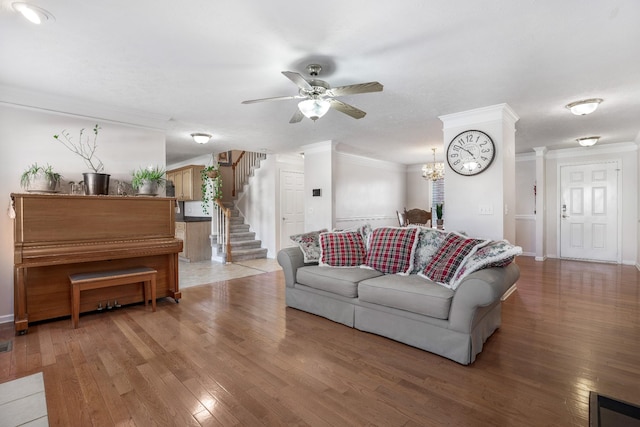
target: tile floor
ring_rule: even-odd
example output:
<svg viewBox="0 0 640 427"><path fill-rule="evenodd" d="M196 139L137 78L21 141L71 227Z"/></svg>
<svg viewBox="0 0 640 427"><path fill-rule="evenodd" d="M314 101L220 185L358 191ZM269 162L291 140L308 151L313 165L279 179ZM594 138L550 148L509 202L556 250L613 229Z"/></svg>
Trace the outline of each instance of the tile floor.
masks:
<svg viewBox="0 0 640 427"><path fill-rule="evenodd" d="M213 261L204 261L190 263L179 261L179 285L180 289L238 278L251 276L282 269L275 259L257 259L255 260L248 260L235 263L225 264Z"/></svg>
<svg viewBox="0 0 640 427"><path fill-rule="evenodd" d="M49 426L48 419L44 385L42 371L35 374L0 384L0 427L27 426L32 427Z"/></svg>

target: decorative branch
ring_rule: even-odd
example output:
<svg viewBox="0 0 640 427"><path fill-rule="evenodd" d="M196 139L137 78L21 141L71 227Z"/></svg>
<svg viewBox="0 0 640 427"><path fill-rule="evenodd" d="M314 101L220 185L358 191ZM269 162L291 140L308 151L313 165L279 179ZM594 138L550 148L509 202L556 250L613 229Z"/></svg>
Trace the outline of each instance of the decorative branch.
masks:
<svg viewBox="0 0 640 427"><path fill-rule="evenodd" d="M93 129L94 137L92 143L89 136L83 141L84 128L80 130L79 141L77 144L73 142L69 132L65 130L62 131L60 135L54 135L53 137L60 142L69 150L82 158L86 165L88 167L96 173L100 172L105 168L102 162L95 154L97 147L97 139L98 133L101 128L96 124Z"/></svg>

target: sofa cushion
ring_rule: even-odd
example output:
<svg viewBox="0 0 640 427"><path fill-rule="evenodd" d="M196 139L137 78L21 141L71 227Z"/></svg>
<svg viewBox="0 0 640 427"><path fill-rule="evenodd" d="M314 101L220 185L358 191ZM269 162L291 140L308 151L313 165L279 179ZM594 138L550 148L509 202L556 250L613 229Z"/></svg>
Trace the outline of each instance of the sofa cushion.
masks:
<svg viewBox="0 0 640 427"><path fill-rule="evenodd" d="M453 278L458 270L476 250L490 242L490 240L472 239L454 232L450 232L447 236L438 250L424 270L420 275L446 287L450 287L449 281Z"/></svg>
<svg viewBox="0 0 640 427"><path fill-rule="evenodd" d="M412 273L416 274L424 271L424 270L440 247L447 235L447 232L429 227L425 227L413 225L409 225L409 227L414 227L419 230L418 239L414 256L414 264Z"/></svg>
<svg viewBox="0 0 640 427"><path fill-rule="evenodd" d="M483 269L493 267L504 267L510 264L514 260L515 256L522 254L522 247L512 245L505 239L500 241L493 241L477 250L458 270L450 283L452 289L456 289L464 278L473 272Z"/></svg>
<svg viewBox="0 0 640 427"><path fill-rule="evenodd" d="M416 247L418 228L384 227L373 229L370 239L368 247L365 265L378 271L389 274L395 274L408 275L413 269L413 259Z"/></svg>
<svg viewBox="0 0 640 427"><path fill-rule="evenodd" d="M327 228L322 230L309 232L290 236L290 239L299 246L303 254L305 263L318 262L320 258L320 250L319 237L320 233L327 232Z"/></svg>
<svg viewBox="0 0 640 427"><path fill-rule="evenodd" d="M329 232L320 234L320 243L321 253L319 263L321 266L344 267L355 267L363 264L366 256L366 251L363 237L360 232L354 231L346 232Z"/></svg>
<svg viewBox="0 0 640 427"><path fill-rule="evenodd" d="M448 319L450 307L454 292L448 289L416 275L403 276L393 275L385 275L363 281L358 284L358 296L360 301L394 308L441 319Z"/></svg>
<svg viewBox="0 0 640 427"><path fill-rule="evenodd" d="M297 269L296 282L302 285L340 295L345 297L354 298L358 296L357 287L360 281L379 276L383 274L374 270L363 269L358 267L348 268L335 268L316 266L307 266Z"/></svg>

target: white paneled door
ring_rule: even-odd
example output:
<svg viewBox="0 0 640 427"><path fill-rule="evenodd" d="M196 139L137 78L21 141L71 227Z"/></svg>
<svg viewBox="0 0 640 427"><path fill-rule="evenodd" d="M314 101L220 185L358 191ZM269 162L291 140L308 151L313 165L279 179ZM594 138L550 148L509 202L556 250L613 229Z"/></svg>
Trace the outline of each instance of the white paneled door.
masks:
<svg viewBox="0 0 640 427"><path fill-rule="evenodd" d="M280 244L281 248L289 247L294 245L289 236L302 233L304 232L304 173L292 171L281 171L280 181L281 219L281 233Z"/></svg>
<svg viewBox="0 0 640 427"><path fill-rule="evenodd" d="M560 254L561 258L568 258L614 262L619 262L618 245L618 162L605 162L607 163L560 166L561 183L560 218L560 233L561 237Z"/></svg>

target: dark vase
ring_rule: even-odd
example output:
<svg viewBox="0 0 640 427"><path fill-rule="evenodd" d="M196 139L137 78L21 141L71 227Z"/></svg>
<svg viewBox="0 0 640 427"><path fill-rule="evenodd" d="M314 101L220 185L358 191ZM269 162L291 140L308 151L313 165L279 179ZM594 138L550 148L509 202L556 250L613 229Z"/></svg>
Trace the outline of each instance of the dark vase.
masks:
<svg viewBox="0 0 640 427"><path fill-rule="evenodd" d="M83 173L84 182L85 186L85 195L107 195L109 190L109 182L110 174L96 173L90 172L92 173Z"/></svg>

